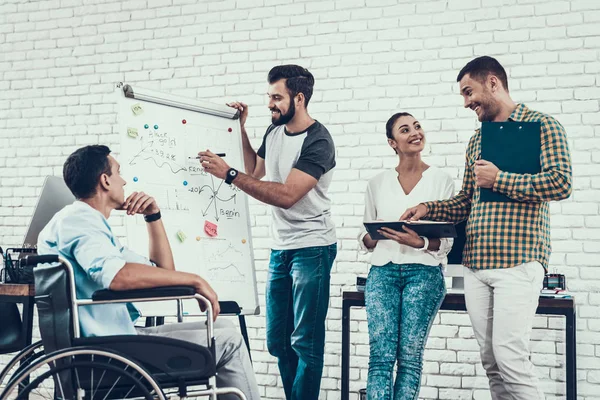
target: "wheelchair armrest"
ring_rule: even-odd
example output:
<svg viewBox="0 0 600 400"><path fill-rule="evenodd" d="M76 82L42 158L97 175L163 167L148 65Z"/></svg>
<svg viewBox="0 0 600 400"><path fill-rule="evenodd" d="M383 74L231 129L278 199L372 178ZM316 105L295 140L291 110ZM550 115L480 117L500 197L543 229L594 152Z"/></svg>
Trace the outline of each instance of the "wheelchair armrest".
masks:
<svg viewBox="0 0 600 400"><path fill-rule="evenodd" d="M92 300L95 301L118 300L137 299L145 299L167 297L181 297L194 295L196 292L195 288L190 286L167 286L163 287L159 287L144 289L139 289L120 291L115 291L106 289L95 291L92 295Z"/></svg>
<svg viewBox="0 0 600 400"><path fill-rule="evenodd" d="M241 310L237 302L233 301L219 301L220 309L220 313L223 314L233 314L237 315L241 314Z"/></svg>
<svg viewBox="0 0 600 400"><path fill-rule="evenodd" d="M35 265L39 263L53 263L60 262L58 256L59 255L30 255L20 260L20 266L22 267Z"/></svg>

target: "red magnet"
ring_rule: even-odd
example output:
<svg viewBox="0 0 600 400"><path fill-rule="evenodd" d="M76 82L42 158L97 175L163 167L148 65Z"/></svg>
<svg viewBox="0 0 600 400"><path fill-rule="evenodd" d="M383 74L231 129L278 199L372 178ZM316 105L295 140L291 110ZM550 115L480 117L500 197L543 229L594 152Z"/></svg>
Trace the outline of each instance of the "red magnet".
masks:
<svg viewBox="0 0 600 400"><path fill-rule="evenodd" d="M186 124L187 121L184 119L182 121L183 124Z"/></svg>
<svg viewBox="0 0 600 400"><path fill-rule="evenodd" d="M232 132L232 128L228 128L228 132Z"/></svg>

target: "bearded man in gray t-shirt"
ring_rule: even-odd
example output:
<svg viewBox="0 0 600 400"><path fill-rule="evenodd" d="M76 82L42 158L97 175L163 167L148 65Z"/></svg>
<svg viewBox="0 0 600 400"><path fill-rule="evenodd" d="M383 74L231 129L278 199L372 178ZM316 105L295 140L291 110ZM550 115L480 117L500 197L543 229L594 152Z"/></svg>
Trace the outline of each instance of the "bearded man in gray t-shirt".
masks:
<svg viewBox="0 0 600 400"><path fill-rule="evenodd" d="M241 112L240 118L246 174L230 168L224 160L209 151L199 153L201 162L207 172L236 186L251 196L272 206L272 220L271 229L273 238L266 294L267 346L270 353L277 358L287 400L318 400L323 364L325 336L325 322L329 299L330 272L337 252L335 228L330 211L330 200L327 194L335 164L335 150L332 138L326 128L308 114L307 107L313 91L314 77L307 69L296 65L275 66L269 73L268 80L270 85L268 92L272 121L257 153L252 148L245 129L248 107L245 103L235 102L228 104ZM266 175L266 181L259 180Z"/></svg>

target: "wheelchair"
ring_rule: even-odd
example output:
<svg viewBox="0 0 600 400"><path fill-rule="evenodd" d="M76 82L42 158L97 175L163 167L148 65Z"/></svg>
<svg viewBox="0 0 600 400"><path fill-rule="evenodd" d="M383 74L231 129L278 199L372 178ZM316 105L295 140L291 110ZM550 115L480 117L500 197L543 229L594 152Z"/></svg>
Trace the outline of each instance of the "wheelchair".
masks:
<svg viewBox="0 0 600 400"><path fill-rule="evenodd" d="M91 299L77 299L72 267L68 261L57 255L30 256L24 261L28 265L38 265L34 270L39 326L42 340L27 347L11 360L0 375L0 382L8 381L0 395L0 400L17 399L42 399L77 400L100 399L106 400L125 399L155 399L164 400L172 398L205 397L216 400L218 395L233 395L242 400L247 400L239 388L216 387L216 374L215 344L211 303L191 287L179 286L123 291L100 290L94 293ZM207 346L166 337L139 335L121 335L97 337L81 337L78 314L78 307L99 304L174 300L195 299L206 306Z"/></svg>

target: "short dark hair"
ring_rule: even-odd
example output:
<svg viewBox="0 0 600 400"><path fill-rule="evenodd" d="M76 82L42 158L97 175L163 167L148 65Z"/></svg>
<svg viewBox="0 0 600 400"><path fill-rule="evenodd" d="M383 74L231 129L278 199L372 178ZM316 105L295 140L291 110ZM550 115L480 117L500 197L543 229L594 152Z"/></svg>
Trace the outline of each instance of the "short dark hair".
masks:
<svg viewBox="0 0 600 400"><path fill-rule="evenodd" d="M67 159L63 167L63 177L66 184L77 199L84 199L92 197L96 192L96 187L102 174L112 175L111 168L108 156L111 151L107 146L101 145L90 145L81 148L72 153Z"/></svg>
<svg viewBox="0 0 600 400"><path fill-rule="evenodd" d="M462 68L457 77L457 82L460 82L463 77L467 74L472 78L483 84L490 74L494 75L500 79L505 90L508 92L508 83L506 71L502 66L495 58L488 56L484 56L473 59Z"/></svg>
<svg viewBox="0 0 600 400"><path fill-rule="evenodd" d="M388 120L386 124L386 135L388 139L394 139L393 136L393 127L395 123L400 117L404 117L409 116L415 118L410 113L404 112L398 112L391 116Z"/></svg>
<svg viewBox="0 0 600 400"><path fill-rule="evenodd" d="M305 107L307 107L313 92L314 82L314 76L305 68L298 65L291 65L282 65L274 67L269 71L268 78L268 82L272 84L282 79L286 79L286 87L291 97L295 97L299 93L303 93L305 100Z"/></svg>

